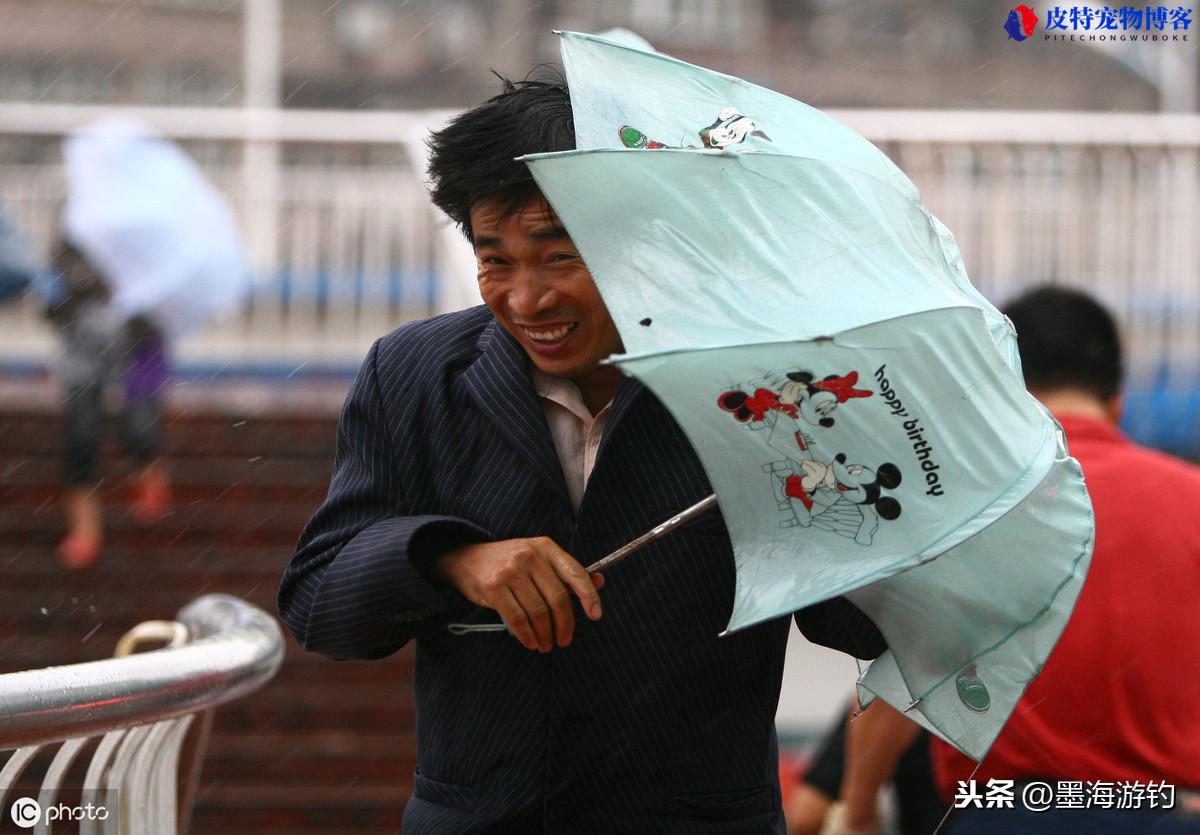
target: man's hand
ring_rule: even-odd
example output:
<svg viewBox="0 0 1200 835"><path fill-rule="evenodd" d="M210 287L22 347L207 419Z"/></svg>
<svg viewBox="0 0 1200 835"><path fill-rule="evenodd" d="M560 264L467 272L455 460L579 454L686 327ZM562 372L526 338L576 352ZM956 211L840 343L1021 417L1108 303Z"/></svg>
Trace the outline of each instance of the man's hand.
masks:
<svg viewBox="0 0 1200 835"><path fill-rule="evenodd" d="M581 564L545 536L470 545L447 553L436 561L436 571L460 591L471 602L497 611L515 637L527 648L549 653L555 643L562 648L571 643L574 627L574 615L570 596L572 592L580 598L584 610L592 621L598 620L603 615L598 593L604 582L601 575L589 575Z"/></svg>

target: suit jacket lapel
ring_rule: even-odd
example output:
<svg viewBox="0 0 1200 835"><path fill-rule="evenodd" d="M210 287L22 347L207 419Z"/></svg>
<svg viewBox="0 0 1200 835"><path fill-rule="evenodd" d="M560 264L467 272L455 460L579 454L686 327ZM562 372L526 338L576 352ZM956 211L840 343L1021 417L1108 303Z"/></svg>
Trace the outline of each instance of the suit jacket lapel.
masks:
<svg viewBox="0 0 1200 835"><path fill-rule="evenodd" d="M637 400L645 391L645 387L633 377L625 376L618 387L606 424L600 446L597 452L597 464L601 459L604 452L622 419Z"/></svg>
<svg viewBox="0 0 1200 835"><path fill-rule="evenodd" d="M571 515L571 506L561 465L546 421L543 407L537 395L528 371L528 360L523 349L497 322L493 321L487 325L477 343L481 353L463 375L467 389L480 408L503 433Z"/></svg>

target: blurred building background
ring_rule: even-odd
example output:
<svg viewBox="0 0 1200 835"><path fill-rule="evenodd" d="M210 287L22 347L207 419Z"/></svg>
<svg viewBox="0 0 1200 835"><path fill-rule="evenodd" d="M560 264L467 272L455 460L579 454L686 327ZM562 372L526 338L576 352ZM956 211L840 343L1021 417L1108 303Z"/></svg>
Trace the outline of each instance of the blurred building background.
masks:
<svg viewBox="0 0 1200 835"><path fill-rule="evenodd" d="M55 502L54 390L47 371L54 341L33 300L0 310L0 559L11 587L0 609L0 671L106 655L105 640L139 617L163 617L203 590L230 591L270 608L275 583L304 520L322 496L331 463L334 419L348 380L371 341L406 320L475 303L471 252L424 195L424 138L431 127L499 90L491 70L516 77L558 55L552 28L597 31L620 25L645 35L659 50L751 80L827 109L880 145L920 187L926 203L956 235L974 283L999 304L1027 285L1051 281L1087 287L1118 311L1130 349L1128 430L1141 441L1200 458L1200 114L1200 51L1191 32L1188 44L1010 41L1002 28L1011 5L1006 2L782 0L35 0L0 0L0 205L45 253L57 235L64 194L60 144L64 134L114 109L147 121L186 148L234 203L258 273L244 311L181 344L169 454L179 483L178 512L157 530L139 531L118 517L98 574L67 577L52 561L59 524ZM278 683L217 721L207 780L199 795L197 831L325 831L396 825L412 768L411 657L351 666L298 656L293 646ZM780 715L780 730L795 741L815 733L852 689L854 663L804 647L797 635ZM123 502L121 471L104 488L112 504ZM127 595L131 583L149 584L140 605Z"/></svg>
<svg viewBox="0 0 1200 835"><path fill-rule="evenodd" d="M557 60L552 28L593 32L620 25L642 33L662 51L763 84L818 106L1124 110L1181 109L1187 101L1173 102L1155 80L1190 60L1194 92L1195 59L1150 51L1078 48L1016 51L1000 31L1010 5L996 0L966 4L939 0L900 5L877 0L288 0L282 19L280 97L285 107L381 110L464 106L493 89L490 68L518 76L534 63ZM0 3L0 96L7 100L106 104L231 106L242 101L241 43L244 3L234 0L5 0Z"/></svg>

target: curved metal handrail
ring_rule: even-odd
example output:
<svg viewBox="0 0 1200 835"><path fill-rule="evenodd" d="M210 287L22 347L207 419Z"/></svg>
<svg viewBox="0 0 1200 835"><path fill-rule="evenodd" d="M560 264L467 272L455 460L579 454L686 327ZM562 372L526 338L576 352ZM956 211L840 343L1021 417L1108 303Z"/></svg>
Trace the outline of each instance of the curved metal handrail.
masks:
<svg viewBox="0 0 1200 835"><path fill-rule="evenodd" d="M73 738L94 736L135 725L143 725L212 708L256 690L273 676L282 662L285 643L276 621L261 610L237 598L219 593L201 597L181 609L176 618L187 627L193 640L186 645L104 660L0 675L0 750L61 742Z"/></svg>

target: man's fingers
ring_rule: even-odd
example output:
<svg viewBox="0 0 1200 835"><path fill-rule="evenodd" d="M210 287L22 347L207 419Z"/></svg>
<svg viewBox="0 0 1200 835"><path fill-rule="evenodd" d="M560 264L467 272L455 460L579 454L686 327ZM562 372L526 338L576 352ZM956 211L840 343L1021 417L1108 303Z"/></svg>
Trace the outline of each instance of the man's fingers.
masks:
<svg viewBox="0 0 1200 835"><path fill-rule="evenodd" d="M569 591L552 568L544 563L535 567L532 573L532 578L543 599L547 602L552 616L556 642L561 647L565 647L571 642L574 626L574 614Z"/></svg>
<svg viewBox="0 0 1200 835"><path fill-rule="evenodd" d="M592 583L597 591L601 590L605 584L605 579L603 574L598 573L591 575L590 574Z"/></svg>
<svg viewBox="0 0 1200 835"><path fill-rule="evenodd" d="M494 608L508 626L514 637L528 649L538 649L538 642L533 629L523 608L509 589L505 588L499 591L494 602Z"/></svg>
<svg viewBox="0 0 1200 835"><path fill-rule="evenodd" d="M526 575L512 585L510 589L523 610L533 630L537 647L541 652L548 652L554 647L554 632L549 605L532 579Z"/></svg>
<svg viewBox="0 0 1200 835"><path fill-rule="evenodd" d="M603 613L596 585L581 564L548 537L541 537L532 541L537 551L548 559L559 577L580 599L585 612L591 620L598 620Z"/></svg>
<svg viewBox="0 0 1200 835"><path fill-rule="evenodd" d="M585 612L592 621L597 620L603 615L597 586L581 564L565 552L559 550L552 560L552 564L560 579L568 585L580 599Z"/></svg>

